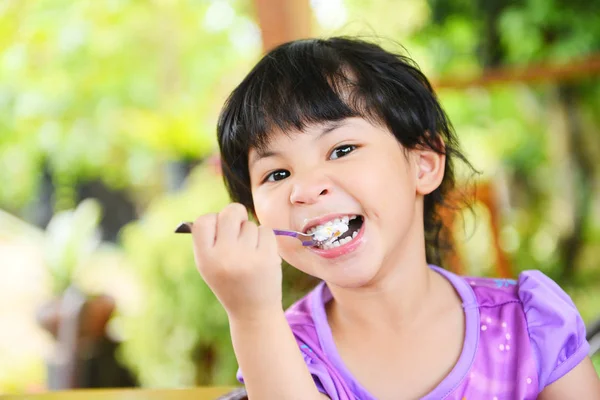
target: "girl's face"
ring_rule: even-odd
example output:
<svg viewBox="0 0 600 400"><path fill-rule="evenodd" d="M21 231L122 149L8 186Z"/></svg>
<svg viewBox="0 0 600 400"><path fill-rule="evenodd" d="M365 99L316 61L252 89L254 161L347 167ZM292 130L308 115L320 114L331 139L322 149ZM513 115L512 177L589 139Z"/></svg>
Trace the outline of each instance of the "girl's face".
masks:
<svg viewBox="0 0 600 400"><path fill-rule="evenodd" d="M305 232L311 228L337 219L350 222L350 232L357 231L332 248L303 247L296 238L278 237L280 255L294 267L340 287L359 287L374 281L382 274L389 259L393 264L401 252L412 251L424 254L422 196L436 189L443 176L444 158L432 151L420 150L406 151L387 129L374 125L361 118L351 118L345 120L310 126L302 132L276 133L265 150L261 152L251 149L249 156L249 166L252 193L256 216L261 224L273 228L288 229ZM421 249L412 248L415 239Z"/></svg>

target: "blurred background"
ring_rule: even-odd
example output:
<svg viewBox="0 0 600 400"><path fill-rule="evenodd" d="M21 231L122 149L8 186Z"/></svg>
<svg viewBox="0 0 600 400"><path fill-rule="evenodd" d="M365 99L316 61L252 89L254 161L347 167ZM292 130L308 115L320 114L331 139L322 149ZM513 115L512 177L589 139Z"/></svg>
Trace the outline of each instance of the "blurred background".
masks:
<svg viewBox="0 0 600 400"><path fill-rule="evenodd" d="M571 295L589 326L600 317L600 84L600 1L563 0L146 0L75 0L11 1L0 1L0 393L31 393L60 388L121 386L174 387L235 384L236 363L231 346L226 316L195 270L189 238L172 234L179 222L223 207L228 201L219 173L215 136L216 118L224 99L266 50L285 41L308 36L358 35L413 57L433 83L469 158L479 171L475 206L460 219L447 214L457 252L447 257L446 267L465 274L516 277L521 270L538 268L557 280ZM315 282L284 266L285 304L299 298Z"/></svg>

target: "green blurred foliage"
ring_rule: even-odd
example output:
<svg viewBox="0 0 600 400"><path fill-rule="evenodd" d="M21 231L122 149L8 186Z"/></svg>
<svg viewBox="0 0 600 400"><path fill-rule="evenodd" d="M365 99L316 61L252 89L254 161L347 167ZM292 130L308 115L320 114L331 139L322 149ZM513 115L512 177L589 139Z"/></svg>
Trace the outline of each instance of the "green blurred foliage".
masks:
<svg viewBox="0 0 600 400"><path fill-rule="evenodd" d="M60 211L53 216L46 229L44 244L45 264L49 270L52 277L53 293L60 296L74 281L79 271L99 247L101 239L98 227L102 212L99 203L93 199L86 199L73 210Z"/></svg>
<svg viewBox="0 0 600 400"><path fill-rule="evenodd" d="M164 187L162 167L167 160L202 158L214 150L215 113L225 97L229 74L235 75L249 67L260 51L259 29L248 15L248 1L221 2L191 1L186 2L117 0L99 2L90 0L77 1L55 0L40 2L1 2L0 7L0 136L0 181L20 182L0 190L0 204L7 209L20 210L36 193L43 164L48 164L54 183L58 185L57 210L74 206L72 188L76 182L100 178L111 187L128 189L146 194L160 192Z"/></svg>
<svg viewBox="0 0 600 400"><path fill-rule="evenodd" d="M417 36L425 46L433 46L431 53L435 59L436 69L446 74L451 72L455 75L468 74L487 65L498 63L505 65L515 64L521 66L540 61L567 61L586 56L598 50L600 42L600 6L597 2L560 0L527 0L519 2L513 2L502 0L449 1L439 0L428 0L432 15L431 22L421 30Z"/></svg>
<svg viewBox="0 0 600 400"><path fill-rule="evenodd" d="M122 241L124 250L143 286L143 309L138 315L124 320L123 333L126 339L125 356L138 373L141 381L149 385L173 386L194 384L197 373L211 375L213 383L230 383L236 367L230 343L226 314L195 268L189 235L177 235L173 233L178 222L189 220L190 216L219 211L229 200L220 178L211 168L202 166L196 169L183 190L177 194L160 196L152 202L142 219L123 230ZM217 364L215 370L196 371L195 350L202 345L212 346Z"/></svg>

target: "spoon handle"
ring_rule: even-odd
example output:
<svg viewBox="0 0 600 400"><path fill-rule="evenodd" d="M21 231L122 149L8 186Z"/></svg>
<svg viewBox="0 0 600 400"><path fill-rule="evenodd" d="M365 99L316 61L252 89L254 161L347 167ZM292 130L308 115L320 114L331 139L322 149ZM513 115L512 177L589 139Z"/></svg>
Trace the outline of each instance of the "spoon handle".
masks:
<svg viewBox="0 0 600 400"><path fill-rule="evenodd" d="M305 234L299 232L287 230L275 229L274 230L275 235L284 236L288 236L296 238L302 241L302 246L312 246L316 243L311 235ZM194 224L191 222L183 222L175 229L175 233L191 233L191 226Z"/></svg>

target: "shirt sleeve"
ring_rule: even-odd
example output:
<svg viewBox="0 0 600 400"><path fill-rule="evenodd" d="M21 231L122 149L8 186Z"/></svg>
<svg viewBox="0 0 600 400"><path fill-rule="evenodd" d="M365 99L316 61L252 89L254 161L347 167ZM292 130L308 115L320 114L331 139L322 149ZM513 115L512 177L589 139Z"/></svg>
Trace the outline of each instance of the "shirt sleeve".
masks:
<svg viewBox="0 0 600 400"><path fill-rule="evenodd" d="M586 339L586 330L585 325L575 305L570 298L555 282L539 271L526 271L519 275L519 285L518 294L524 308L530 340L537 364L537 371L540 391L545 387L562 377L576 366L588 355L589 345Z"/></svg>

